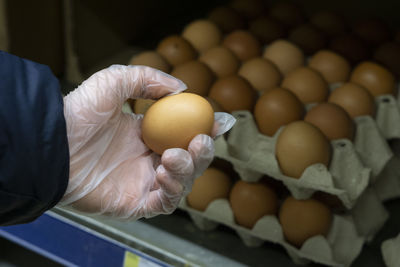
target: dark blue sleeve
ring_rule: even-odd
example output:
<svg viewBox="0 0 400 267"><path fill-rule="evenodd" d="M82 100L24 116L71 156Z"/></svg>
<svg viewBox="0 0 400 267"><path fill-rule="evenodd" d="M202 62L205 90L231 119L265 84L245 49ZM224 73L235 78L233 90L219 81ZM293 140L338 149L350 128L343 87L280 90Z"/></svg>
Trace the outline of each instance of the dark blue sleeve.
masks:
<svg viewBox="0 0 400 267"><path fill-rule="evenodd" d="M63 112L63 101L58 80L52 73L49 67L5 53L0 50L0 225L6 225L30 222L52 207L56 205L63 195L67 187L69 172L69 154L65 120Z"/></svg>

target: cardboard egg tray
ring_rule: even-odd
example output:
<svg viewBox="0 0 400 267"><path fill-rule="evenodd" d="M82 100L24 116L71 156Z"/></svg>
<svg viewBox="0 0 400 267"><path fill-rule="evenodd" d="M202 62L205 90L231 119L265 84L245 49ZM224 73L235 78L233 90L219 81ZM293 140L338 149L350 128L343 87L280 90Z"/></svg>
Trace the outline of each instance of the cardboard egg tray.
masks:
<svg viewBox="0 0 400 267"><path fill-rule="evenodd" d="M383 135L387 139L400 138L400 92L397 99L392 95L386 95L380 96L376 98L376 104L377 108L376 113L376 121Z"/></svg>
<svg viewBox="0 0 400 267"><path fill-rule="evenodd" d="M384 261L387 267L396 267L400 266L400 253L399 255L400 249L400 233L397 237L384 241L381 246L381 249Z"/></svg>
<svg viewBox="0 0 400 267"><path fill-rule="evenodd" d="M266 241L276 243L281 245L296 264L306 264L311 261L331 266L350 266L353 261L360 253L364 243L380 229L388 218L388 213L378 199L373 189L367 189L353 210L345 215L334 215L333 222L328 237L316 236L309 239L303 244L301 248L297 248L286 242L278 218L273 215L264 216L258 220L252 229L245 228L235 223L234 214L227 199L217 199L210 203L204 212L199 211L192 208L187 204L186 199L182 200L179 207L188 212L196 226L202 230L206 231L215 229L220 223L235 230L246 246L255 247L260 246Z"/></svg>
<svg viewBox="0 0 400 267"><path fill-rule="evenodd" d="M242 180L250 182L255 182L265 175L282 181L296 199L305 199L311 197L314 192L321 191L337 196L348 209L352 208L371 181L378 178L389 162L393 155L386 141L382 136L374 120L370 116L356 117L357 130L354 142L344 139L332 141L333 153L329 169L321 164L315 164L308 167L299 179L286 176L281 172L275 154L275 143L283 127L272 137L264 135L259 132L251 113L247 111L239 111L232 113L237 120L235 126L230 130L228 138L220 137L215 141L216 157L229 161Z"/></svg>

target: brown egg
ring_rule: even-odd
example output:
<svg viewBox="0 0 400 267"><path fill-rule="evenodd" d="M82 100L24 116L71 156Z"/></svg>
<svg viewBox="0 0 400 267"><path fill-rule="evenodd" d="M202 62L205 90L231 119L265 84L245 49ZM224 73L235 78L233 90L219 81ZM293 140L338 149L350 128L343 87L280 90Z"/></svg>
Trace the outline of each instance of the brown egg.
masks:
<svg viewBox="0 0 400 267"><path fill-rule="evenodd" d="M142 123L142 137L145 143L151 150L160 155L167 149L172 148L178 148L187 149L190 142L193 138L199 134L203 134L210 135L214 122L214 112L211 106L206 99L198 95L189 93L180 93L180 94L164 97L159 100L150 107L144 116Z"/></svg>
<svg viewBox="0 0 400 267"><path fill-rule="evenodd" d="M280 38L284 37L286 33L285 28L282 24L274 19L264 16L263 16L255 19L256 20L251 21L249 27L249 31L263 44L267 44L271 42Z"/></svg>
<svg viewBox="0 0 400 267"><path fill-rule="evenodd" d="M345 33L346 31L346 23L344 18L338 14L328 11L322 11L316 13L310 18L310 22L317 28L327 35L330 36L337 36Z"/></svg>
<svg viewBox="0 0 400 267"><path fill-rule="evenodd" d="M133 108L134 113L139 114L145 114L146 112L152 104L156 102L156 100L150 99L136 99L134 106L134 110Z"/></svg>
<svg viewBox="0 0 400 267"><path fill-rule="evenodd" d="M229 113L238 110L247 110L252 111L256 100L256 91L252 87L248 81L241 77L236 75L218 79L212 86L210 90L209 97L214 100L225 110Z"/></svg>
<svg viewBox="0 0 400 267"><path fill-rule="evenodd" d="M351 69L350 63L343 57L329 50L321 50L313 55L309 62L308 66L322 74L322 75L327 82L330 83L344 82L348 80L350 75Z"/></svg>
<svg viewBox="0 0 400 267"><path fill-rule="evenodd" d="M217 26L212 22L208 20L196 20L185 27L183 31L182 36L192 44L192 45L197 51L202 52L207 50L217 45L221 42L222 36L221 32Z"/></svg>
<svg viewBox="0 0 400 267"><path fill-rule="evenodd" d="M325 135L329 140L333 140L346 138L353 142L355 131L355 125L352 119L346 111L341 107L333 103L320 103L307 112L304 121L308 122L319 128Z"/></svg>
<svg viewBox="0 0 400 267"><path fill-rule="evenodd" d="M171 67L165 59L158 53L154 51L144 51L133 57L131 59L129 62L129 65L142 65L151 67L162 71L167 73L170 71Z"/></svg>
<svg viewBox="0 0 400 267"><path fill-rule="evenodd" d="M362 19L357 21L352 25L352 29L354 33L369 44L373 46L378 45L390 39L391 35L390 29L389 29L387 24L383 20L376 18L369 19Z"/></svg>
<svg viewBox="0 0 400 267"><path fill-rule="evenodd" d="M278 206L276 194L269 187L262 183L250 183L243 181L237 181L234 185L231 191L230 196L230 202L234 215L236 222L240 225L252 229L256 222L261 218L266 215L272 215L276 214Z"/></svg>
<svg viewBox="0 0 400 267"><path fill-rule="evenodd" d="M225 112L225 110L214 100L209 97L205 97L205 99L209 102L212 107L215 113L216 112Z"/></svg>
<svg viewBox="0 0 400 267"><path fill-rule="evenodd" d="M241 61L245 61L250 59L261 55L261 46L259 42L250 32L242 30L237 30L227 35L223 41L223 45L232 51Z"/></svg>
<svg viewBox="0 0 400 267"><path fill-rule="evenodd" d="M230 6L234 9L241 15L247 18L254 18L259 16L263 13L264 9L263 1L261 0L233 0Z"/></svg>
<svg viewBox="0 0 400 267"><path fill-rule="evenodd" d="M394 95L396 94L396 81L394 76L392 73L382 66L373 62L366 61L361 63L355 68L351 74L350 81L363 86L370 91L371 94L375 97L381 95L391 94Z"/></svg>
<svg viewBox="0 0 400 267"><path fill-rule="evenodd" d="M174 66L190 61L196 58L197 54L195 50L191 44L186 40L179 36L175 35L166 38L162 40L159 44L156 51L166 59L168 63Z"/></svg>
<svg viewBox="0 0 400 267"><path fill-rule="evenodd" d="M326 46L326 41L325 37L322 32L310 24L305 24L298 26L292 30L291 30L289 34L288 39L299 46L303 50L305 54L312 54Z"/></svg>
<svg viewBox="0 0 400 267"><path fill-rule="evenodd" d="M400 77L400 44L399 44L395 42L386 42L388 43L384 43L378 47L374 54L374 59L379 63L386 67L393 73L398 77Z"/></svg>
<svg viewBox="0 0 400 267"><path fill-rule="evenodd" d="M373 117L375 114L375 103L374 98L370 92L365 88L361 86L354 83L346 83L341 86L335 89L330 95L328 101L336 104L340 106L347 111L348 114L353 118L364 115L368 115Z"/></svg>
<svg viewBox="0 0 400 267"><path fill-rule="evenodd" d="M329 90L328 85L320 73L308 67L300 67L293 71L288 74L284 79L281 85L281 87L291 90L301 101L305 104L320 102L324 102L328 98Z"/></svg>
<svg viewBox="0 0 400 267"><path fill-rule="evenodd" d="M211 202L217 199L228 199L229 194L231 185L230 178L226 174L219 170L214 168L208 168L202 175L194 180L194 182L191 193L187 197L187 201L188 205L195 209L202 211L206 210L206 209Z"/></svg>
<svg viewBox="0 0 400 267"><path fill-rule="evenodd" d="M288 197L283 203L279 212L279 218L283 231L286 240L290 243L297 247L301 247L305 241L312 237L319 235L326 236L329 232L332 224L333 218L332 212L330 210L325 204L313 199L301 200L297 200L292 197Z"/></svg>
<svg viewBox="0 0 400 267"><path fill-rule="evenodd" d="M206 51L200 56L199 60L208 66L214 73L218 78L229 76L234 74L238 71L240 64L239 60L232 51L227 48L223 46L216 46Z"/></svg>
<svg viewBox="0 0 400 267"><path fill-rule="evenodd" d="M350 64L355 64L359 62L368 58L369 56L369 52L368 48L362 40L354 35L350 34L345 34L332 39L329 45L330 49L338 53L348 59L352 63Z"/></svg>
<svg viewBox="0 0 400 267"><path fill-rule="evenodd" d="M284 24L288 27L292 27L301 24L305 20L304 15L301 9L296 5L291 3L285 2L279 2L272 6L269 11L269 14L271 17L276 19Z"/></svg>
<svg viewBox="0 0 400 267"><path fill-rule="evenodd" d="M209 90L214 80L214 76L212 72L204 63L194 60L177 66L172 70L171 75L179 79L185 83L188 88L185 92L198 94L204 96L208 95Z"/></svg>
<svg viewBox="0 0 400 267"><path fill-rule="evenodd" d="M245 27L245 23L243 18L233 9L229 7L225 6L221 6L213 9L210 13L208 18L213 22L220 28L222 32L227 33L231 32L235 30L242 29Z"/></svg>
<svg viewBox="0 0 400 267"><path fill-rule="evenodd" d="M272 43L264 49L263 57L268 59L275 64L283 75L286 76L290 72L304 65L305 63L305 58L303 53L301 49L294 44L285 40L277 40Z"/></svg>
<svg viewBox="0 0 400 267"><path fill-rule="evenodd" d="M318 128L307 122L301 121L296 121L287 125L279 135L276 144L276 156L282 173L293 178L300 178L305 169L313 164L320 163L328 167L331 157L332 149L329 141L325 135Z"/></svg>
<svg viewBox="0 0 400 267"><path fill-rule="evenodd" d="M239 70L238 75L248 80L253 87L254 88L259 91L262 92L272 89L280 85L281 79L281 75L278 69L272 62L267 59L261 57L253 58L243 63Z"/></svg>
<svg viewBox="0 0 400 267"><path fill-rule="evenodd" d="M304 114L305 110L303 105L297 97L290 91L286 89L280 88L276 88L266 92L260 97L256 103L254 110L254 115L258 128L261 133L269 136L273 136L280 127L294 121L301 120Z"/></svg>

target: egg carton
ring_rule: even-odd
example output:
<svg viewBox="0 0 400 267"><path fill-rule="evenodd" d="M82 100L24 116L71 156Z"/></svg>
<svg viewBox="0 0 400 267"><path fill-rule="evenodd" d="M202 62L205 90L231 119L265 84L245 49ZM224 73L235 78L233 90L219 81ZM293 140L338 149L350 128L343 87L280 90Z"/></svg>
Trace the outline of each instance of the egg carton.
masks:
<svg viewBox="0 0 400 267"><path fill-rule="evenodd" d="M393 155L386 141L382 136L374 120L368 116L355 118L357 129L354 143L346 139L332 141L333 152L329 170L322 164L315 164L307 167L299 179L286 176L280 170L275 154L275 146L277 138L284 127L281 127L273 137L266 136L259 132L251 113L247 111L232 112L237 121L235 125L231 130L227 138L221 137L215 141L216 157L229 161L242 180L250 182L257 182L264 174L283 182L295 198L300 199L308 198L317 191L325 192L337 196L348 209L352 208L370 182L377 179Z"/></svg>
<svg viewBox="0 0 400 267"><path fill-rule="evenodd" d="M381 250L383 257L385 263L387 267L399 267L400 265L400 253L399 255L400 249L400 233L397 237L384 241L381 246Z"/></svg>
<svg viewBox="0 0 400 267"><path fill-rule="evenodd" d="M398 97L391 95L386 95L380 96L376 98L376 105L377 109L375 118L378 126L382 133L385 138L388 139L400 138L400 93L398 93ZM400 92L400 86L399 89Z"/></svg>
<svg viewBox="0 0 400 267"><path fill-rule="evenodd" d="M363 196L353 210L344 215L334 215L332 225L330 231L326 237L319 235L309 239L299 248L293 246L285 240L278 218L274 215L268 215L263 217L258 220L252 229L245 228L235 223L233 212L227 199L218 199L211 202L204 212L193 209L187 203L185 197L180 203L179 208L188 212L195 225L202 230L207 231L213 230L220 224L227 226L235 230L246 246L253 247L261 246L265 241L279 244L284 247L288 254L296 264L308 264L310 261L331 266L350 266L354 259L358 256L361 251L363 244L371 238L384 224L388 218L388 213L376 196L373 189L369 189L364 192Z"/></svg>

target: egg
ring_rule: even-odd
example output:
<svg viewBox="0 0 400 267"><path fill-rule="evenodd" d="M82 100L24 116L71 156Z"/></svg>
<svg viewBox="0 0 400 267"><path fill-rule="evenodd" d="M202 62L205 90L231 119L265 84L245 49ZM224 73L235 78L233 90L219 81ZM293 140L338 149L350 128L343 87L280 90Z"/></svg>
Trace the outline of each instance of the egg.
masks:
<svg viewBox="0 0 400 267"><path fill-rule="evenodd" d="M261 16L250 22L249 29L250 32L256 37L257 37L262 44L267 44L271 42L280 38L284 37L286 33L285 27L279 22L274 19L265 16Z"/></svg>
<svg viewBox="0 0 400 267"><path fill-rule="evenodd" d="M348 80L350 75L351 69L350 63L343 57L329 50L321 50L313 55L309 62L308 66L313 69L321 73L325 80L329 83L333 83L344 82Z"/></svg>
<svg viewBox="0 0 400 267"><path fill-rule="evenodd" d="M278 206L276 194L269 187L262 183L250 183L243 181L239 181L234 184L230 194L229 199L236 223L242 226L252 229L256 222L261 218L266 215L272 215L276 214Z"/></svg>
<svg viewBox="0 0 400 267"><path fill-rule="evenodd" d="M301 120L305 112L304 106L298 98L289 90L281 88L275 88L264 93L257 101L254 110L254 117L257 124L258 128L261 133L269 136L273 136L279 128L293 121Z"/></svg>
<svg viewBox="0 0 400 267"><path fill-rule="evenodd" d="M338 14L328 11L322 11L315 13L310 19L310 21L313 25L324 33L329 36L337 36L345 33L347 29L346 23L344 18Z"/></svg>
<svg viewBox="0 0 400 267"><path fill-rule="evenodd" d="M188 88L185 92L193 93L198 94L204 96L208 95L209 90L214 80L214 76L211 70L204 63L194 60L195 61L190 61L183 64L177 66L172 70L171 75L179 79L185 83Z"/></svg>
<svg viewBox="0 0 400 267"><path fill-rule="evenodd" d="M236 75L218 79L212 86L210 90L209 97L214 100L225 110L230 113L231 112L239 110L245 110L252 111L256 100L256 91L252 87L248 81L241 77Z"/></svg>
<svg viewBox="0 0 400 267"><path fill-rule="evenodd" d="M133 110L135 114L145 114L146 112L152 104L156 102L156 100L150 99L136 99Z"/></svg>
<svg viewBox="0 0 400 267"><path fill-rule="evenodd" d="M221 46L216 46L206 51L200 55L199 60L208 66L213 72L216 76L220 78L228 76L235 74L238 70L240 65L240 61L239 60L232 51L225 47Z"/></svg>
<svg viewBox="0 0 400 267"><path fill-rule="evenodd" d="M276 87L280 85L281 79L281 75L278 69L272 62L267 59L261 57L257 57L249 60L243 63L238 72L239 76L240 76L248 80L253 87L257 90L261 92L267 91Z"/></svg>
<svg viewBox="0 0 400 267"><path fill-rule="evenodd" d="M259 16L263 13L264 9L263 1L261 0L233 0L230 4L230 6L234 9L241 15L246 18L254 18Z"/></svg>
<svg viewBox="0 0 400 267"><path fill-rule="evenodd" d="M328 47L335 52L343 56L350 61L351 64L355 64L359 62L368 58L370 53L368 48L364 42L358 37L352 34L346 34L338 36L332 39Z"/></svg>
<svg viewBox="0 0 400 267"><path fill-rule="evenodd" d="M328 102L334 103L340 106L347 111L348 114L353 118L360 116L374 116L376 108L374 98L370 92L365 88L361 86L354 83L346 83L336 89L329 95Z"/></svg>
<svg viewBox="0 0 400 267"><path fill-rule="evenodd" d="M304 24L296 27L289 32L288 39L299 46L304 52L306 54L310 55L323 48L326 46L326 41L325 37L322 32L310 24Z"/></svg>
<svg viewBox="0 0 400 267"><path fill-rule="evenodd" d="M305 241L312 237L321 235L326 237L328 234L332 225L333 217L332 213L326 205L314 199L298 200L292 197L288 197L282 204L279 213L279 220L286 240L293 245L297 247L301 247Z"/></svg>
<svg viewBox="0 0 400 267"><path fill-rule="evenodd" d="M341 107L333 103L320 103L309 110L305 116L304 121L308 122L317 127L322 131L329 140L344 139L344 138L353 141L354 136L355 132L355 125L352 119L348 113Z"/></svg>
<svg viewBox="0 0 400 267"><path fill-rule="evenodd" d="M303 53L301 49L294 44L286 40L278 40L273 42L268 46L264 49L263 57L269 60L275 64L283 75L286 76L290 72L304 65L305 63L305 58Z"/></svg>
<svg viewBox="0 0 400 267"><path fill-rule="evenodd" d="M364 19L357 20L354 24L353 22L352 28L353 32L370 45L375 46L387 41L391 38L391 34L390 30L387 25L383 20L376 18L368 18Z"/></svg>
<svg viewBox="0 0 400 267"><path fill-rule="evenodd" d="M232 31L245 28L245 23L243 18L233 9L229 7L225 6L220 6L215 8L214 8L210 13L208 17L209 20L213 22L220 28L222 32L227 33L232 32Z"/></svg>
<svg viewBox="0 0 400 267"><path fill-rule="evenodd" d="M166 149L173 148L178 148L187 149L190 142L193 138L199 134L203 134L210 135L214 124L214 113L212 108L208 101L199 95L188 93L181 93L176 95L168 96L162 98L156 102L148 109L143 118L142 125L142 137L146 145L154 152L161 155Z"/></svg>
<svg viewBox="0 0 400 267"><path fill-rule="evenodd" d="M291 91L305 104L320 102L324 102L328 98L329 90L328 85L320 73L308 67L301 67L291 72L284 78L282 82L281 87L288 89Z"/></svg>
<svg viewBox="0 0 400 267"><path fill-rule="evenodd" d="M193 47L188 41L177 35L173 35L165 38L158 44L157 51L159 54L163 56L170 65L174 66L185 63L185 62L193 60L197 57L197 53Z"/></svg>
<svg viewBox="0 0 400 267"><path fill-rule="evenodd" d="M238 30L229 34L225 37L223 41L223 45L232 51L241 61L245 61L250 59L261 55L261 46L258 40L250 32L242 30Z"/></svg>
<svg viewBox="0 0 400 267"><path fill-rule="evenodd" d="M288 27L292 27L300 24L304 22L305 18L303 12L300 7L292 3L286 2L279 2L272 6L269 11L269 14L271 17L276 19L287 26Z"/></svg>
<svg viewBox="0 0 400 267"><path fill-rule="evenodd" d="M151 67L162 71L167 73L170 71L171 67L165 59L158 53L154 51L144 51L133 57L131 59L129 62L129 65L142 65Z"/></svg>
<svg viewBox="0 0 400 267"><path fill-rule="evenodd" d="M293 178L300 178L305 169L310 166L317 163L323 164L327 167L329 166L332 151L330 143L326 136L318 128L307 122L301 121L296 121L286 125L279 135L275 147L276 156L282 173Z"/></svg>
<svg viewBox="0 0 400 267"><path fill-rule="evenodd" d="M182 36L192 44L192 45L197 51L202 52L211 48L217 45L221 42L222 34L218 27L212 22L208 20L196 20L185 27L183 31Z"/></svg>
<svg viewBox="0 0 400 267"><path fill-rule="evenodd" d="M379 46L376 50L373 57L376 61L389 69L392 73L396 75L396 77L400 77L400 44L399 44L395 42L386 42Z"/></svg>
<svg viewBox="0 0 400 267"><path fill-rule="evenodd" d="M189 206L197 210L205 211L209 204L213 201L217 199L228 199L231 186L231 180L226 174L219 170L215 168L208 168L201 176L195 179L191 191L187 197L187 202Z"/></svg>
<svg viewBox="0 0 400 267"><path fill-rule="evenodd" d="M205 98L209 103L212 107L215 113L216 112L225 112L225 110L214 100L209 97L205 97Z"/></svg>
<svg viewBox="0 0 400 267"><path fill-rule="evenodd" d="M394 95L396 94L396 81L394 75L384 67L376 63L367 61L361 63L355 68L351 74L350 81L365 87L365 88L369 90L371 94L375 97L381 95L391 94Z"/></svg>

